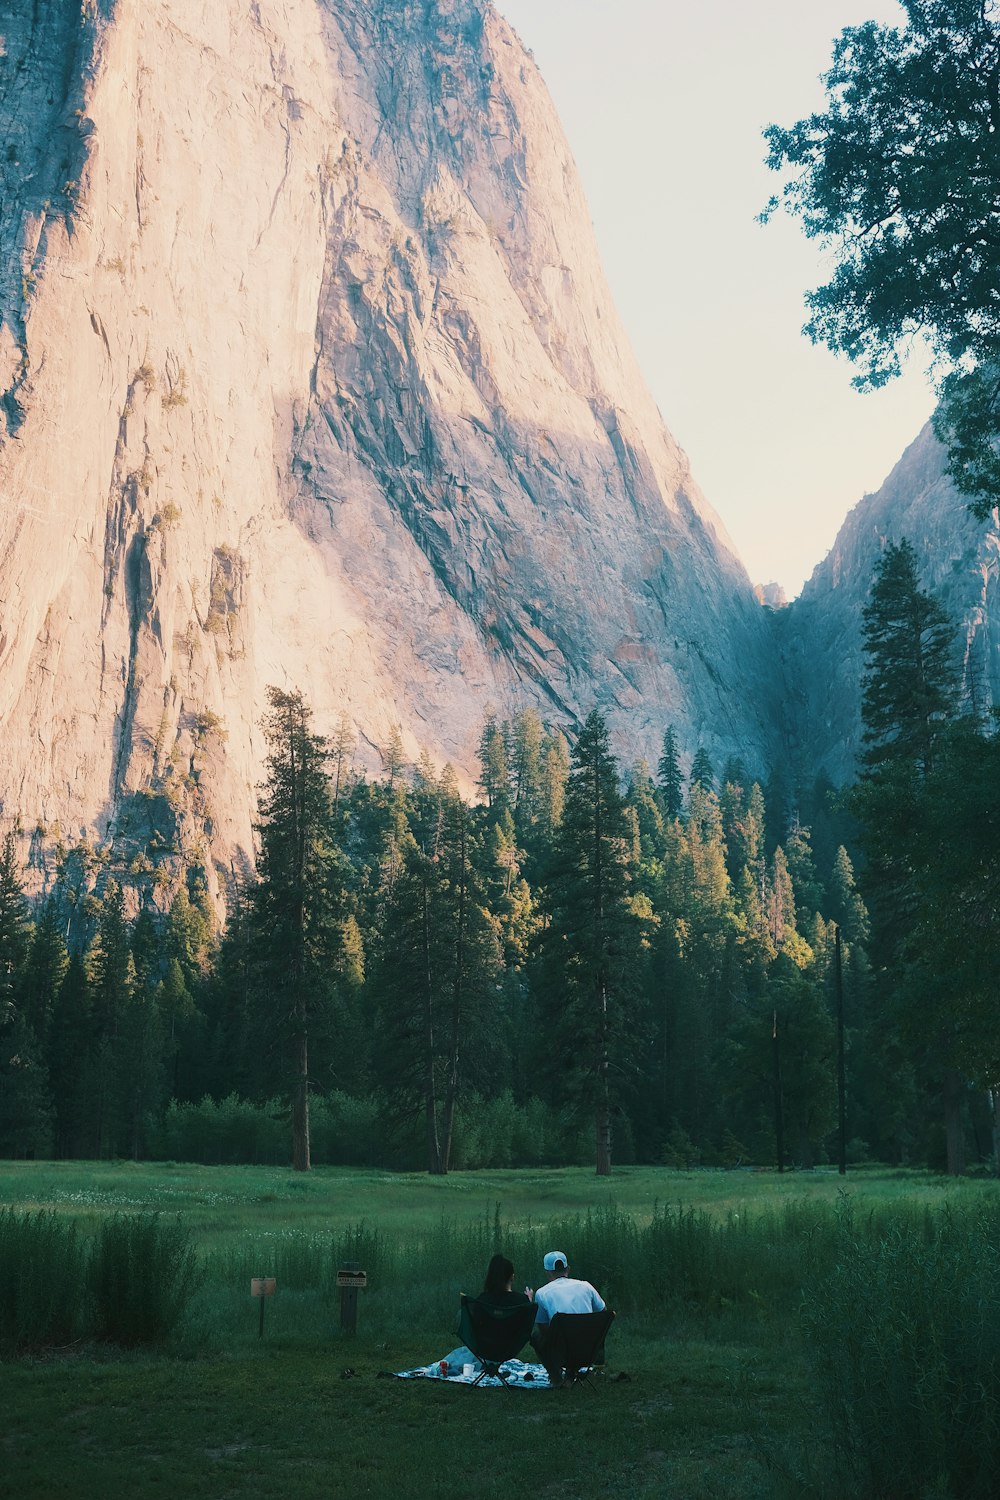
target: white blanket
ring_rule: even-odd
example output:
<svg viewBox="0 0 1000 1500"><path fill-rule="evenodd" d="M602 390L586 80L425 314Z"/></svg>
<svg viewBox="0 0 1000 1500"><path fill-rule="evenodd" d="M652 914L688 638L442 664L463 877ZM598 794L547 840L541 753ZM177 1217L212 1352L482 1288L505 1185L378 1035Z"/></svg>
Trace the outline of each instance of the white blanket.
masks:
<svg viewBox="0 0 1000 1500"><path fill-rule="evenodd" d="M503 1361L503 1368L509 1385L527 1389L547 1389L549 1384L544 1367L539 1364L527 1364L515 1359ZM442 1375L439 1361L428 1366L397 1372L398 1378L426 1378L467 1385L474 1384L481 1368L477 1364L473 1373L466 1376L461 1369L456 1373ZM502 1383L497 1377L485 1376L479 1383L480 1387L499 1387Z"/></svg>

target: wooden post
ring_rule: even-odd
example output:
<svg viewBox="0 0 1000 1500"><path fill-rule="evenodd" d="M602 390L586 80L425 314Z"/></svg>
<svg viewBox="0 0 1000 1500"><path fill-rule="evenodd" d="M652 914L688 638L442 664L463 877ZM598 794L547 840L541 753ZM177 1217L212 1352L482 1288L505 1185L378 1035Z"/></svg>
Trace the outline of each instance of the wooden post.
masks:
<svg viewBox="0 0 1000 1500"><path fill-rule="evenodd" d="M358 1290L366 1289L367 1276L358 1264L353 1262L342 1265L337 1274L337 1284L340 1290L340 1324L342 1332L352 1336L357 1332Z"/></svg>
<svg viewBox="0 0 1000 1500"><path fill-rule="evenodd" d="M251 1296L259 1300L259 1323L258 1338L262 1339L264 1331L265 1305L266 1299L274 1295L276 1290L276 1278L251 1278Z"/></svg>

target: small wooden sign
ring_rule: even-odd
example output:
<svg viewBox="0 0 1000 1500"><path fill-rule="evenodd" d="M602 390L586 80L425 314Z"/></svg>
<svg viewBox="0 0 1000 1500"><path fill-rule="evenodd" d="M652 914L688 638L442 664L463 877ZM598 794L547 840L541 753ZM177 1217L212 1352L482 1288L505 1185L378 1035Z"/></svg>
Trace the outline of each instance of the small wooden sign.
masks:
<svg viewBox="0 0 1000 1500"><path fill-rule="evenodd" d="M276 1278L271 1277L269 1278L253 1278L251 1281L251 1296L255 1298L270 1297L275 1295L276 1289Z"/></svg>
<svg viewBox="0 0 1000 1500"><path fill-rule="evenodd" d="M338 1288L367 1289L367 1272L341 1269L337 1273L336 1284Z"/></svg>

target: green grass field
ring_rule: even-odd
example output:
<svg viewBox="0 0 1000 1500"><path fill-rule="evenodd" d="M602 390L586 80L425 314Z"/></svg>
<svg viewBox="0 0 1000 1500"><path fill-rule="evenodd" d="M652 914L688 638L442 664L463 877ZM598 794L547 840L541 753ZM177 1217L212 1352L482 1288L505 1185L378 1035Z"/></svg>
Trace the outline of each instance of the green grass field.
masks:
<svg viewBox="0 0 1000 1500"><path fill-rule="evenodd" d="M0 1437L0 1494L21 1500L158 1495L221 1497L459 1496L626 1497L754 1497L807 1493L809 1464L823 1493L822 1454L809 1458L818 1412L799 1315L805 1286L817 1286L832 1266L834 1224L846 1201L862 1226L994 1208L997 1185L894 1172L767 1174L624 1169L602 1182L584 1170L453 1174L445 1180L324 1168L304 1178L278 1169L5 1162L0 1168L0 1205L65 1213L89 1232L108 1214L159 1211L188 1224L205 1269L187 1319L164 1350L138 1353L80 1345L7 1360L0 1368L6 1422ZM507 1392L380 1379L379 1372L428 1363L454 1347L453 1322L459 1289L475 1290L494 1247L513 1255L519 1282L541 1280L538 1258L552 1236L620 1312L609 1343L607 1374L598 1392ZM354 1340L340 1334L333 1271L348 1252L365 1264L371 1278ZM261 1342L248 1277L269 1274L279 1277Z"/></svg>

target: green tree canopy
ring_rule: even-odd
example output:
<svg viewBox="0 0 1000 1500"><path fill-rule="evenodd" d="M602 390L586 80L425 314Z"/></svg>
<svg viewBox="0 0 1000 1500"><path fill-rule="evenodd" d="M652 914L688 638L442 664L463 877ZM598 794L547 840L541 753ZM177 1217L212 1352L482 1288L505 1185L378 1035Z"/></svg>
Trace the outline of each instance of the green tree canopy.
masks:
<svg viewBox="0 0 1000 1500"><path fill-rule="evenodd" d="M995 0L902 0L907 24L896 28L871 22L845 29L835 43L832 64L825 76L826 107L788 127L768 126L768 166L787 175L782 189L763 212L765 221L779 205L800 219L807 235L818 238L835 253L835 271L827 283L808 294L807 334L860 366L854 384L861 389L880 386L900 371L901 353L915 334L929 338L935 357L941 403L934 422L939 436L948 445L950 475L981 517L988 515L1000 486L1000 252L1000 25Z"/></svg>

